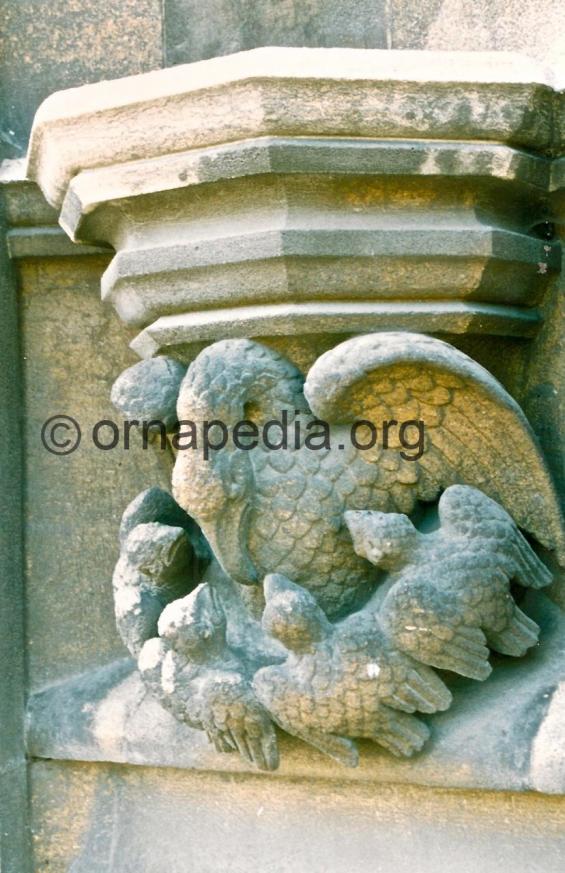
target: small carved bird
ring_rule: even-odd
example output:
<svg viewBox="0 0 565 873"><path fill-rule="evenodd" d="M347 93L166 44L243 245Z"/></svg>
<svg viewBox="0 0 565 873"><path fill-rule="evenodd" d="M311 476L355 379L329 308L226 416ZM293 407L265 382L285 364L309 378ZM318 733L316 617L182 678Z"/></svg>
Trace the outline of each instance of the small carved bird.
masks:
<svg viewBox="0 0 565 873"><path fill-rule="evenodd" d="M188 569L192 578L197 580L192 587L196 587L200 578L211 559L210 549L199 528L192 518L180 507L168 492L158 487L152 486L139 493L130 503L123 512L119 532L120 546L124 544L129 534L137 525L155 522L172 527L179 527L185 530L193 552L191 565Z"/></svg>
<svg viewBox="0 0 565 873"><path fill-rule="evenodd" d="M190 545L185 529L154 522L136 525L126 536L113 576L114 603L117 626L123 641L133 656L137 657L144 643L157 635L157 622L164 607L173 600L186 594L192 586L189 572L190 562Z"/></svg>
<svg viewBox="0 0 565 873"><path fill-rule="evenodd" d="M552 575L535 554L508 513L497 503L475 488L455 484L445 490L439 502L440 529L427 534L421 534L404 514L363 511L346 512L345 518L358 554L389 573L386 592L379 607L379 618L393 645L424 664L453 671L467 677L483 680L491 673L488 646L502 654L521 656L538 641L539 626L519 609L510 592L512 580L525 587L540 589L551 583Z"/></svg>
<svg viewBox="0 0 565 873"><path fill-rule="evenodd" d="M346 765L355 767L359 759L356 745L349 737L370 739L398 756L409 756L420 749L429 736L429 727L409 713L417 711L429 713L448 709L452 695L434 672L394 649L383 634L374 614L362 610L335 624L329 621L311 593L279 574L270 574L264 580L266 605L262 620L264 629L286 647L289 655L283 664L264 667L254 675L253 684L257 697L281 727Z"/></svg>
<svg viewBox="0 0 565 873"><path fill-rule="evenodd" d="M168 605L159 619L160 639L150 640L143 648L137 663L144 681L164 706L178 719L205 732L218 751L225 752L239 751L243 758L263 770L275 770L278 765L278 749L274 727L268 714L257 700L250 681L252 671L228 645L226 639L226 617L212 587L205 582L187 596Z"/></svg>

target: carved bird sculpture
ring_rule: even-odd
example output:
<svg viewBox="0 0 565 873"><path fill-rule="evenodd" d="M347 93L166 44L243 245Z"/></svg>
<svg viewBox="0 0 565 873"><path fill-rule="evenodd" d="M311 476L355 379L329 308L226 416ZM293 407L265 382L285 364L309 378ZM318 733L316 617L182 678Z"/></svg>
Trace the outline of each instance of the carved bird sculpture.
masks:
<svg viewBox="0 0 565 873"><path fill-rule="evenodd" d="M187 596L168 605L163 611L159 620L159 638L148 640L140 653L138 664L144 682L163 704L177 719L206 732L209 739L220 752L239 751L243 758L262 770L272 770L278 767L278 749L274 727L268 714L256 698L250 680L255 667L251 667L228 646L226 638L226 617L213 588L204 582Z"/></svg>
<svg viewBox="0 0 565 873"><path fill-rule="evenodd" d="M190 592L197 584L211 558L209 548L196 524L165 490L153 486L140 493L123 512L120 528L120 555L113 574L114 603L117 626L123 641L133 656L137 657L144 642L157 635L157 622L162 611L169 602Z"/></svg>
<svg viewBox="0 0 565 873"><path fill-rule="evenodd" d="M429 734L429 728L412 714L416 711L430 713L447 709L451 701L451 694L436 674L395 649L383 633L374 614L362 610L335 624L329 621L310 593L279 574L271 574L264 581L266 603L262 627L286 647L289 656L283 664L264 667L255 674L253 684L257 697L282 728L348 766L355 766L358 761L357 746L349 737L369 739L398 756L408 756L421 749Z"/></svg>
<svg viewBox="0 0 565 873"><path fill-rule="evenodd" d="M205 423L218 419L230 431L239 420L248 419L261 430L269 420L286 420L290 437L287 449L274 450L261 439L249 450L235 446L232 440L203 458L202 446L178 452L173 473L173 492L179 504L198 522L223 569L234 581L253 586L270 573L281 573L312 592L329 619L338 618L361 605L374 588L376 571L356 553L343 518L347 510L370 510L411 514L418 501L434 501L447 486L461 482L477 487L506 508L518 524L565 561L565 538L557 498L534 436L519 406L491 374L448 343L418 334L384 332L352 338L322 355L310 370L305 382L298 369L275 350L253 341L234 339L211 344L194 359L178 388L177 419L192 422L200 435ZM143 362L139 379L131 369L119 377L134 388L137 415L145 392L147 404L142 413L150 417L155 397L150 362ZM303 434L315 432L317 416L331 426L330 445L322 441L316 449L292 441L297 425ZM378 440L371 449L357 448L350 435L353 422L366 419L378 429ZM408 451L410 430L399 430L404 422L421 423L425 433L419 451ZM122 386L119 395L122 411L128 412L128 391ZM214 424L216 444L221 445L222 426ZM367 444L367 433L359 431L357 443Z"/></svg>
<svg viewBox="0 0 565 873"><path fill-rule="evenodd" d="M387 588L378 610L380 622L393 645L423 663L479 680L485 679L491 672L488 646L502 654L521 656L538 641L539 628L516 604L510 590L511 581L537 590L552 582L552 574L535 554L508 513L499 505L475 488L458 485L447 488L439 502L440 529L426 534L420 533L405 514L349 511L345 517L357 553L388 572Z"/></svg>
<svg viewBox="0 0 565 873"><path fill-rule="evenodd" d="M168 603L185 594L192 587L187 572L189 566L190 548L187 534L183 528L170 526L156 522L135 525L123 542L120 558L115 567L113 578L114 603L117 626L123 641L133 656L137 657L144 643L157 635L158 618Z"/></svg>

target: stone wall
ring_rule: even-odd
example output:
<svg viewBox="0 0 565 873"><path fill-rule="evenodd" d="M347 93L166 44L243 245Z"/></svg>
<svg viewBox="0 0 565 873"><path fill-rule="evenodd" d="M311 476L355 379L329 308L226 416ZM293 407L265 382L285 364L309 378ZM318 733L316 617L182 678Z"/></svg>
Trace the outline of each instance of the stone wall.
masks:
<svg viewBox="0 0 565 873"><path fill-rule="evenodd" d="M74 754L78 760L50 760L47 752L32 751L27 781L24 764L23 696L50 690L128 656L114 625L111 578L118 552L117 531L122 510L143 487L168 484L168 460L154 448L104 452L86 444L66 459L47 454L38 439L42 422L57 412L76 416L87 431L96 420L115 416L109 400L112 381L138 357L126 347L137 331L123 325L113 310L100 304L100 279L111 254L95 247L78 253L56 228L57 214L42 202L35 187L21 181L21 171L10 164L4 172L10 244L18 270L3 266L2 404L5 433L2 461L8 487L3 492L2 584L0 662L0 713L7 739L0 755L0 790L14 798L10 808L2 801L1 869L7 873L61 873L233 871L352 873L422 871L557 873L563 868L565 811L562 797L530 792L459 790L395 784L393 777L348 779L322 766L314 751L311 778L292 766L275 779L245 771L219 772L199 759L197 769L132 765L140 738L109 761L81 761L86 745ZM0 149L9 160L25 154L32 120L39 103L53 91L270 44L433 50L514 50L554 67L563 51L564 16L562 3L433 1L423 5L407 0L274 2L118 0L111 6L90 2L26 0L6 5L1 71L3 118ZM565 342L563 338L563 287L554 281L544 297L545 324L535 340L475 336L449 337L457 346L488 368L523 406L540 441L561 494L565 494L564 443ZM118 699L107 724L126 718ZM134 690L133 710L143 704L142 692ZM18 448L23 430L24 460ZM23 569L20 530L24 528Z"/></svg>

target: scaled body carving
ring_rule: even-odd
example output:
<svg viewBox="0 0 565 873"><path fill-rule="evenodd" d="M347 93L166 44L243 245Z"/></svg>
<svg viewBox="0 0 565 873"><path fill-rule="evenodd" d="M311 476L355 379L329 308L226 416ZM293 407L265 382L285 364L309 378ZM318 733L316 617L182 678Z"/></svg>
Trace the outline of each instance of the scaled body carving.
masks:
<svg viewBox="0 0 565 873"><path fill-rule="evenodd" d="M278 764L273 722L348 765L358 761L354 738L369 738L396 754L408 755L422 748L430 729L413 714L447 709L452 696L433 666L483 680L490 673L489 648L518 657L537 641L538 627L515 605L509 583L539 588L552 579L516 526L520 526L564 560L563 526L549 474L521 409L487 371L448 344L421 335L386 333L354 338L320 357L305 380L289 361L265 346L244 339L214 343L196 358L183 379L178 367L167 369L166 394L171 396L171 372L178 381L177 417L198 427L216 419L231 428L244 417L258 427L285 414L290 427L299 419L303 429L318 416L330 424L330 444L316 450L303 444L275 450L261 442L250 450L228 443L204 458L200 450L179 448L173 474L174 500L165 496L187 522L141 513L139 526L150 528L154 551L151 609L161 608L156 637L154 612L134 640L122 631L148 686L177 718L206 731L219 751L235 750L264 770ZM352 421L423 421L425 438L421 453L411 458L398 437L363 451L350 440ZM130 395L137 415L154 418L155 403L163 410L157 383L163 364L155 365L155 380L147 361L124 372L114 393L127 415ZM200 555L198 567L185 556L186 592L166 584L160 544L191 526L192 550ZM148 584L136 565L137 539L145 534L134 526L123 545L114 580L118 603L126 603L136 585L146 593ZM433 503L441 493L439 530L424 534L413 527L424 503ZM203 576L207 541L215 559ZM116 606L120 628L132 624Z"/></svg>

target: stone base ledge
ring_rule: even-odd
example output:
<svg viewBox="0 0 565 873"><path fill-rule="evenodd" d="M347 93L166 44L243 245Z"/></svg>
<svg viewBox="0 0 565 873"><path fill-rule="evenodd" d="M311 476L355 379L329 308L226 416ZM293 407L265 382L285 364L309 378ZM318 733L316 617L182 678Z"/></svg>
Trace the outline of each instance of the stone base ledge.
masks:
<svg viewBox="0 0 565 873"><path fill-rule="evenodd" d="M529 595L521 605L541 625L541 644L524 659L496 658L492 676L483 684L457 678L452 684L455 699L451 710L431 718L432 738L424 753L411 760L397 760L369 742L360 743L361 763L357 769L346 769L300 741L280 734L281 767L275 774L261 774L266 778L322 779L368 783L403 783L450 788L539 792L565 795L565 615L543 595ZM202 733L177 723L145 690L132 660L124 659L33 694L28 706L27 752L33 757L66 760L94 761L236 773L256 772L236 755L219 755Z"/></svg>

